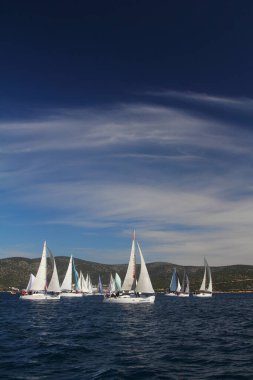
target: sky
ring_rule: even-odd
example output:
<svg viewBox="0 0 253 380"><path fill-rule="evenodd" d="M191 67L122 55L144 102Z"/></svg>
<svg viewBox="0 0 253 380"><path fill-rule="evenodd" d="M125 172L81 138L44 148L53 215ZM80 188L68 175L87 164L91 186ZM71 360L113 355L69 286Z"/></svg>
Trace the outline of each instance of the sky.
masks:
<svg viewBox="0 0 253 380"><path fill-rule="evenodd" d="M252 264L253 238L253 32L252 24L253 1L187 1L112 0L104 1L10 1L0 4L0 258L17 256L40 257L44 239L55 255L70 255L87 260L105 263L126 263L129 257L133 228L147 262L161 261L184 265L202 265L204 255L211 266L238 264Z"/></svg>

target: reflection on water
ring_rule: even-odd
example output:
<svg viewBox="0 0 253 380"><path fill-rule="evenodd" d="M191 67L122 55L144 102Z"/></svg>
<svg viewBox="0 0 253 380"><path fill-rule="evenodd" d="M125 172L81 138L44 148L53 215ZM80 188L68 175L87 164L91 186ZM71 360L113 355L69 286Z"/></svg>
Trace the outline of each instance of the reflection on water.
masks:
<svg viewBox="0 0 253 380"><path fill-rule="evenodd" d="M15 296L0 294L0 305L1 327L0 333L1 365L0 373L1 378L12 379L164 379L253 379L252 357L253 341L253 326L252 317L253 295L221 295L208 299L186 298L179 299L157 295L155 304L126 305L114 304L104 304L101 297L86 297L75 299L64 299L55 302L39 301L35 302L21 301Z"/></svg>

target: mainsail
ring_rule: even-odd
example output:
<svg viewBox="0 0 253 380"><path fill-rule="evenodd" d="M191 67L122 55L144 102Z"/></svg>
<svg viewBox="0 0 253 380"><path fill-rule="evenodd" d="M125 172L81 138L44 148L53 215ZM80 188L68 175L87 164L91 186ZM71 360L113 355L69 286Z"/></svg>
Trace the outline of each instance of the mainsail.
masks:
<svg viewBox="0 0 253 380"><path fill-rule="evenodd" d="M45 291L46 287L47 279L47 258L46 253L47 255L47 251L46 240L44 243L42 256L36 277L33 283L31 290L36 291Z"/></svg>
<svg viewBox="0 0 253 380"><path fill-rule="evenodd" d="M137 244L141 260L141 266L140 273L137 286L136 287L136 292L147 293L153 294L154 292L154 290L148 273L147 269L141 249L138 243Z"/></svg>
<svg viewBox="0 0 253 380"><path fill-rule="evenodd" d="M203 279L200 289L201 292L205 292L212 293L212 282L211 271L207 261L205 257L204 259L204 265L205 267ZM208 287L207 284L207 276L209 281Z"/></svg>
<svg viewBox="0 0 253 380"><path fill-rule="evenodd" d="M110 294L113 293L115 293L116 290L115 281L111 273L110 277L109 290Z"/></svg>
<svg viewBox="0 0 253 380"><path fill-rule="evenodd" d="M60 286L59 281L56 264L54 257L51 251L48 249L50 256L51 259L53 264L53 272L50 283L49 284L47 291L50 292L54 292L59 293L61 290Z"/></svg>
<svg viewBox="0 0 253 380"><path fill-rule="evenodd" d="M184 270L184 272L182 284L180 291L180 292L185 293L187 293L188 295L189 291L189 280L188 276Z"/></svg>
<svg viewBox="0 0 253 380"><path fill-rule="evenodd" d="M178 291L179 283L178 274L177 276L176 267L175 269L174 267L173 272L170 284L170 289L169 287L170 292L174 292Z"/></svg>
<svg viewBox="0 0 253 380"><path fill-rule="evenodd" d="M135 289L136 285L136 264L135 245L135 232L134 230L133 235L132 245L131 252L128 267L126 275L122 286L122 290L125 291L130 291Z"/></svg>
<svg viewBox="0 0 253 380"><path fill-rule="evenodd" d="M73 261L72 255L71 255L67 271L65 277L61 286L61 291L71 291L72 289L72 259Z"/></svg>

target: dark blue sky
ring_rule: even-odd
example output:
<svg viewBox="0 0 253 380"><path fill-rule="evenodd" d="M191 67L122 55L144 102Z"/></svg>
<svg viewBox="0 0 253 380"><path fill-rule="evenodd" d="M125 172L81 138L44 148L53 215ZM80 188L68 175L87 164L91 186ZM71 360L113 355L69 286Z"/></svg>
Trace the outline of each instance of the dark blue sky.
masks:
<svg viewBox="0 0 253 380"><path fill-rule="evenodd" d="M0 257L15 255L38 256L45 238L55 254L71 254L89 260L115 263L127 261L131 242L131 232L134 227L147 261L169 261L182 264L200 264L205 254L210 265L234 263L252 263L253 187L253 84L253 1L75 1L1 1L0 23Z"/></svg>
<svg viewBox="0 0 253 380"><path fill-rule="evenodd" d="M10 103L62 105L78 105L132 98L134 91L161 89L187 90L226 96L252 96L252 88L253 30L252 26L253 6L252 1L155 1L133 1L76 1L72 3L68 1L7 1L1 3L1 49L0 70L1 82L0 95L3 102Z"/></svg>

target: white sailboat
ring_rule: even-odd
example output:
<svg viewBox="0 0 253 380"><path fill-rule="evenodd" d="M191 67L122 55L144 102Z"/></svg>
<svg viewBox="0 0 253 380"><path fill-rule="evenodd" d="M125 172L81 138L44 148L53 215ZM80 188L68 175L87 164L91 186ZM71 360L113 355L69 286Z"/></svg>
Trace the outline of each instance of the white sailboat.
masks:
<svg viewBox="0 0 253 380"><path fill-rule="evenodd" d="M61 296L64 297L82 297L83 293L82 295L81 289L79 289L78 284L79 277L75 268L74 261L72 255L71 255L69 263L66 274L61 286ZM72 275L74 271L75 282L74 287L73 289L72 285Z"/></svg>
<svg viewBox="0 0 253 380"><path fill-rule="evenodd" d="M41 259L37 274L34 280L31 274L27 289L29 291L25 294L23 294L19 297L23 300L56 300L60 299L60 289L58 275L55 260L51 252L47 248L46 242L44 242L43 250ZM53 272L48 288L47 285L47 250L48 250L52 261L53 267Z"/></svg>
<svg viewBox="0 0 253 380"><path fill-rule="evenodd" d="M155 299L155 293L150 279L141 249L137 242L138 250L140 255L141 263L140 275L139 276L138 283L136 286L136 267L135 244L135 233L133 233L132 247L128 267L126 275L123 283L121 292L117 292L115 296L105 296L104 302L113 303L129 303L133 304L142 303L154 303Z"/></svg>
<svg viewBox="0 0 253 380"><path fill-rule="evenodd" d="M166 296L178 296L179 292L180 292L181 286L177 272L175 267L172 274L172 276L169 289L168 292L165 293Z"/></svg>
<svg viewBox="0 0 253 380"><path fill-rule="evenodd" d="M195 297L208 298L212 297L212 283L211 270L207 262L206 258L204 258L204 265L205 269L204 270L204 274L201 286L199 292L195 294L193 294ZM207 282L208 283L208 287L207 284ZM209 281L209 284L208 282Z"/></svg>
<svg viewBox="0 0 253 380"><path fill-rule="evenodd" d="M189 279L188 276L184 270L184 272L183 279L181 288L178 294L179 297L189 297L190 293L189 283Z"/></svg>

